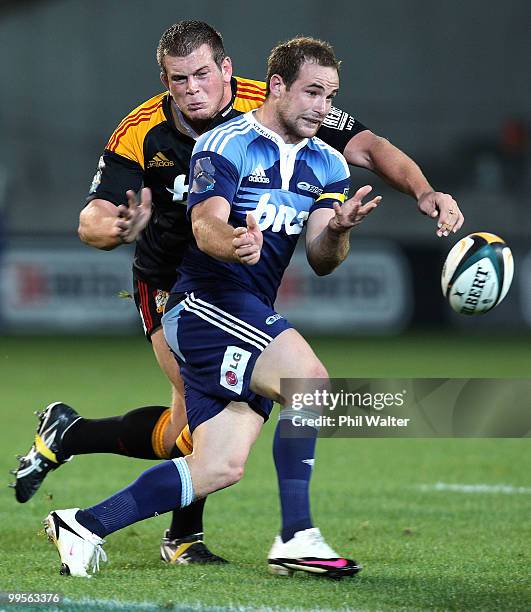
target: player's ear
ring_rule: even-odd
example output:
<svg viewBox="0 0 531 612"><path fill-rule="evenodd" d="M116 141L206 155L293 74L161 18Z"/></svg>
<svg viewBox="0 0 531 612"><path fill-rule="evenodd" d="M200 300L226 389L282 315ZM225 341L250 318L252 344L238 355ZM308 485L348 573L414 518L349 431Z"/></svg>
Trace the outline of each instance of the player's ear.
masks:
<svg viewBox="0 0 531 612"><path fill-rule="evenodd" d="M281 76L277 74L273 74L270 79L269 86L270 93L275 97L279 97L282 91L285 87L284 82Z"/></svg>
<svg viewBox="0 0 531 612"><path fill-rule="evenodd" d="M169 90L169 82L168 77L165 71L161 71L160 74L160 79L165 88Z"/></svg>
<svg viewBox="0 0 531 612"><path fill-rule="evenodd" d="M230 57L225 57L222 61L221 66L221 70L223 77L223 81L226 83L230 82L233 72L232 62Z"/></svg>

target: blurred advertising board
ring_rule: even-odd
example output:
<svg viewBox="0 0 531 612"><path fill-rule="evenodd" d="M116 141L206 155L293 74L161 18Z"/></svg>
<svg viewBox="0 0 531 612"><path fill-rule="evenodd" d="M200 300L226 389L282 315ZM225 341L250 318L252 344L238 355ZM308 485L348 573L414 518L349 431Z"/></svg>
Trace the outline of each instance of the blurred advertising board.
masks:
<svg viewBox="0 0 531 612"><path fill-rule="evenodd" d="M310 267L303 250L297 250L283 280L276 304L276 310L302 330L315 333L349 334L371 333L398 333L409 325L412 314L412 298L413 294L409 264L399 247L390 242L368 241L361 244L352 245L350 255L330 276L318 277Z"/></svg>
<svg viewBox="0 0 531 612"><path fill-rule="evenodd" d="M106 331L127 332L137 326L137 313L131 298L120 299L119 294L124 291L130 295L131 289L131 254L129 250L106 252L76 247L29 246L8 248L3 254L0 264L0 315L3 327L12 330L35 333L41 331Z"/></svg>
<svg viewBox="0 0 531 612"><path fill-rule="evenodd" d="M138 330L137 312L131 299L119 299L120 292L131 292L131 252L124 249L108 252L69 246L61 247L43 246L37 247L25 246L6 249L0 264L0 315L4 329L32 333L42 331L113 332L120 333ZM310 267L303 249L297 250L285 276L276 305L278 311L304 332L341 334L378 333L397 333L409 325L412 311L412 289L408 262L399 248L388 242L371 241L353 247L350 256L331 276L317 277Z"/></svg>

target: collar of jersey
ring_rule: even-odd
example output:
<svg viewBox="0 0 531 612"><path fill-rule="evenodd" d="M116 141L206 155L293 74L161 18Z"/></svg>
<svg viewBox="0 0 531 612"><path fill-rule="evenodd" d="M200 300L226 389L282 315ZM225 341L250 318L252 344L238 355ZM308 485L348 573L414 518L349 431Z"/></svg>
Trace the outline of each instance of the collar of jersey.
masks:
<svg viewBox="0 0 531 612"><path fill-rule="evenodd" d="M170 97L170 105L175 111L181 125L186 131L188 136L189 136L195 140L200 136L191 126L187 121L184 115L171 96Z"/></svg>
<svg viewBox="0 0 531 612"><path fill-rule="evenodd" d="M196 141L201 134L195 131L186 119L184 115L173 99L170 93L168 91L167 96L168 111L165 114L170 126L180 134L188 136ZM230 113L233 108L233 104L236 93L236 81L233 76L231 83L232 94L230 102L222 109L218 112L216 116L212 118L211 123L219 116L225 117ZM179 120L181 127L187 132L185 133L179 129L174 120L172 113L172 108L174 108ZM214 128L207 128L207 131Z"/></svg>
<svg viewBox="0 0 531 612"><path fill-rule="evenodd" d="M256 132L276 143L280 151L283 152L291 151L293 153L297 152L305 146L307 145L309 139L305 138L294 145L286 143L284 141L278 134L267 128L256 120L254 114L256 111L253 110L245 114L244 117L252 126Z"/></svg>

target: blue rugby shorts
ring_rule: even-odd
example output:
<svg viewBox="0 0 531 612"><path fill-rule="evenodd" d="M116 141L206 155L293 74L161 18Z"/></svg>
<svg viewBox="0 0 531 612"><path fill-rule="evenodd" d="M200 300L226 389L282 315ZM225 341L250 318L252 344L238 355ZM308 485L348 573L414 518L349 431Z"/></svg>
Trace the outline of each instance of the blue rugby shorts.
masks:
<svg viewBox="0 0 531 612"><path fill-rule="evenodd" d="M217 415L232 401L245 402L267 421L274 402L252 392L249 387L252 373L257 359L272 340L285 330L292 327L290 323L252 293L237 290L213 291L198 290L183 295L181 301L176 302L179 298L172 294L162 320L165 337L179 363L185 387L186 407L189 427L192 432L199 425Z"/></svg>

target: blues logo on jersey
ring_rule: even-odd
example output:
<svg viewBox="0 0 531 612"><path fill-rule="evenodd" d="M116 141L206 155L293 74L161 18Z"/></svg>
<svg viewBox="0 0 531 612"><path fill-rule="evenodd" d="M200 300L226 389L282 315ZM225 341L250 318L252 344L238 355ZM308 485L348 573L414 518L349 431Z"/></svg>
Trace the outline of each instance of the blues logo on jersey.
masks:
<svg viewBox="0 0 531 612"><path fill-rule="evenodd" d="M201 157L197 159L196 158L193 169L193 179L191 192L194 193L201 194L213 190L215 182L214 176L215 172L215 168L209 157Z"/></svg>

